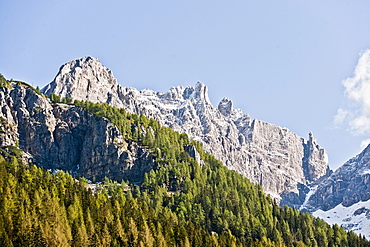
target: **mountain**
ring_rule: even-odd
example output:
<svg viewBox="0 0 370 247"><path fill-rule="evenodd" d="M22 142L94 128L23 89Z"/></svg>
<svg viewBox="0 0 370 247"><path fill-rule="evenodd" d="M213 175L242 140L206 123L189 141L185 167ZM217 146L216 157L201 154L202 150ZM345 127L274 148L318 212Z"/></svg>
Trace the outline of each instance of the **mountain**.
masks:
<svg viewBox="0 0 370 247"><path fill-rule="evenodd" d="M91 57L85 57L64 64L52 82L42 89L43 93L47 95L55 94L63 98L70 98L74 100L87 100L93 102L107 103L115 107L123 108L132 113L141 114L155 119L162 125L169 127L201 142L205 150L219 159L230 169L235 170L255 183L259 183L264 190L283 204L297 206L303 203L309 185L330 173L326 151L318 145L311 132L309 136L309 140L305 140L289 130L257 119L251 120L248 114L243 114L241 110L233 108L233 102L225 97L216 107L211 104L208 95L208 89L203 83L199 82L193 87L173 87L167 93L158 92L148 89L139 91L134 88L120 86L110 70L100 63L98 59Z"/></svg>
<svg viewBox="0 0 370 247"><path fill-rule="evenodd" d="M356 234L360 234L370 240L370 200L366 201L361 201L346 207L340 204L331 209L326 211L318 210L312 213L316 217L318 217L324 220L328 223L333 225L336 224L343 228L347 231L352 231L356 233Z"/></svg>
<svg viewBox="0 0 370 247"><path fill-rule="evenodd" d="M341 204L346 207L350 206L361 201L365 201L370 200L370 146L367 146L360 154L354 157L349 160L328 177L323 180L318 186L315 191L310 197L306 205L304 205L308 208L320 209L326 211L333 208L338 205Z"/></svg>
<svg viewBox="0 0 370 247"><path fill-rule="evenodd" d="M76 176L83 176L91 180L102 181L106 177L119 181L123 179L138 182L143 180L145 173L157 167L154 157L139 143L125 139L117 127L111 124L107 119L93 117L81 108L65 104L54 104L45 96L36 92L29 85L14 83L6 87L0 87L0 147L16 146L21 148L30 161L45 168L53 170L59 169L67 171Z"/></svg>
<svg viewBox="0 0 370 247"><path fill-rule="evenodd" d="M263 192L262 188L236 172L228 169L217 159L203 150L200 143L190 139L187 135L162 126L155 120L104 104L58 98L53 94L50 99L23 82L7 81L0 75L0 230L0 246L7 246L300 246L370 246L368 241L335 225L331 226L319 219L290 207L280 207ZM103 175L118 180L127 176L131 183L113 181ZM85 175L89 178L94 177L98 183L86 181Z"/></svg>
<svg viewBox="0 0 370 247"><path fill-rule="evenodd" d="M302 208L311 212L316 216L319 216L329 222L338 224L349 230L366 235L367 238L370 238L370 209L370 144L359 154L349 160L329 176L321 181L309 194Z"/></svg>

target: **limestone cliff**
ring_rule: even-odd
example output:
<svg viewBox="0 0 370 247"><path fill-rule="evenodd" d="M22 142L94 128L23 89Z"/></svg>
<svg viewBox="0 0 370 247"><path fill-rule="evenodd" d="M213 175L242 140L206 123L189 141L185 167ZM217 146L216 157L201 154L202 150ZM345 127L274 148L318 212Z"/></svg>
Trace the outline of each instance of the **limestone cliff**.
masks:
<svg viewBox="0 0 370 247"><path fill-rule="evenodd" d="M125 140L118 129L103 118L97 119L80 108L63 104L53 104L44 95L38 94L28 86L13 84L9 88L0 88L0 127L1 131L0 138L1 147L10 145L14 146L18 145L33 162L48 169L60 169L68 171L77 176L84 176L89 179L99 181L103 180L105 176L119 181L123 179L138 182L142 181L144 173L156 168L155 158L137 143Z"/></svg>
<svg viewBox="0 0 370 247"><path fill-rule="evenodd" d="M211 104L208 95L208 89L204 84L199 82L193 87L173 87L167 93L157 92L147 89L139 91L134 88L123 87L118 84L111 71L101 64L95 57L85 57L65 64L60 69L54 80L42 90L47 96L53 93L61 96L79 100L88 100L94 102L106 102L116 107L123 107L130 112L144 115L154 118L161 124L180 132L187 133L190 137L202 142L204 149L219 159L230 169L236 170L254 182L261 184L265 191L285 204L296 206L303 202L308 185L316 181L328 173L328 163L326 151L318 145L310 133L308 142L285 128L280 127L258 120L251 120L248 114L243 114L241 110L233 108L233 102L225 97L216 107Z"/></svg>

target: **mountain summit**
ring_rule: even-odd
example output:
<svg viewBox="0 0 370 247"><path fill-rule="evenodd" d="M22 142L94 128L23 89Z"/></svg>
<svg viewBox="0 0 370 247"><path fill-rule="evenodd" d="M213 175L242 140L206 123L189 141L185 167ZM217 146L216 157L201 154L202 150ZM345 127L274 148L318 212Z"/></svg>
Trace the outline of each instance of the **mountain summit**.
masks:
<svg viewBox="0 0 370 247"><path fill-rule="evenodd" d="M326 151L318 145L311 132L307 141L287 129L256 119L252 120L248 114L244 114L240 109L234 109L232 101L225 97L216 107L211 104L208 95L208 89L203 83L199 82L194 86L184 87L179 86L173 87L165 93L147 89L139 91L134 88L124 87L118 84L111 71L101 64L98 59L91 57L84 57L64 64L60 69L54 80L42 90L46 95L54 94L78 100L86 100L94 102L107 103L115 107L123 108L132 113L141 114L155 119L161 124L183 133L187 133L191 138L201 141L205 150L219 159L230 169L235 170L256 183L260 184L266 192L284 204L295 206L301 205L308 190L308 186L327 174L329 170Z"/></svg>
<svg viewBox="0 0 370 247"><path fill-rule="evenodd" d="M119 102L118 95L118 90L119 86L116 79L113 75L112 71L102 65L98 59L93 57L88 56L70 62L65 64L60 68L59 72L52 83L51 83L42 90L43 93L48 94L54 93L59 95L62 97L68 97L80 100L86 100L94 102L108 102L117 105Z"/></svg>

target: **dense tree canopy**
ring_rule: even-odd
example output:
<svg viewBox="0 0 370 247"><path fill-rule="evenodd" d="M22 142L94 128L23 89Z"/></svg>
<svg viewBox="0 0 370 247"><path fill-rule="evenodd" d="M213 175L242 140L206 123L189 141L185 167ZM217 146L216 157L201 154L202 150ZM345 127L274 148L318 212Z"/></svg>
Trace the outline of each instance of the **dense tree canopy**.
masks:
<svg viewBox="0 0 370 247"><path fill-rule="evenodd" d="M369 242L353 233L345 231L337 225L330 226L322 220L288 207L280 207L264 193L259 185L252 184L249 180L234 171L228 170L221 162L202 150L200 143L191 140L185 135L159 125L155 120L129 113L122 109L113 108L107 104L97 104L75 101L76 107L81 107L98 118L105 117L119 128L126 139L136 141L146 146L155 156L159 165L157 169L146 174L143 184L135 185L125 182L116 182L106 178L104 182L97 184L89 184L85 178L74 178L65 171L50 172L31 164L23 164L15 157L19 154L16 147L1 149L0 164L0 246L7 246L321 246L370 246ZM202 161L198 164L184 149L184 145L193 145L199 153Z"/></svg>

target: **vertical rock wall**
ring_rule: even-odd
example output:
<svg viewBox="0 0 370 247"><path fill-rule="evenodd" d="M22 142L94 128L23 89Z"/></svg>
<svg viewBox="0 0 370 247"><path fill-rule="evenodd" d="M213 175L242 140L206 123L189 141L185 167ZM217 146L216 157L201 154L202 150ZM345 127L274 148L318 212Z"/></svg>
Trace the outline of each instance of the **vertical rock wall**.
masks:
<svg viewBox="0 0 370 247"><path fill-rule="evenodd" d="M44 96L38 94L26 86L13 84L14 89L0 88L0 121L0 129L5 130L0 136L1 146L12 145L17 145L26 152L27 156L32 158L35 163L48 169L60 169L68 171L77 176L83 176L100 181L106 176L119 181L123 179L135 182L142 181L144 173L156 168L155 158L142 147L134 142L126 142L118 129L103 118L99 119L89 115L83 110L79 108L62 104L53 104Z"/></svg>

